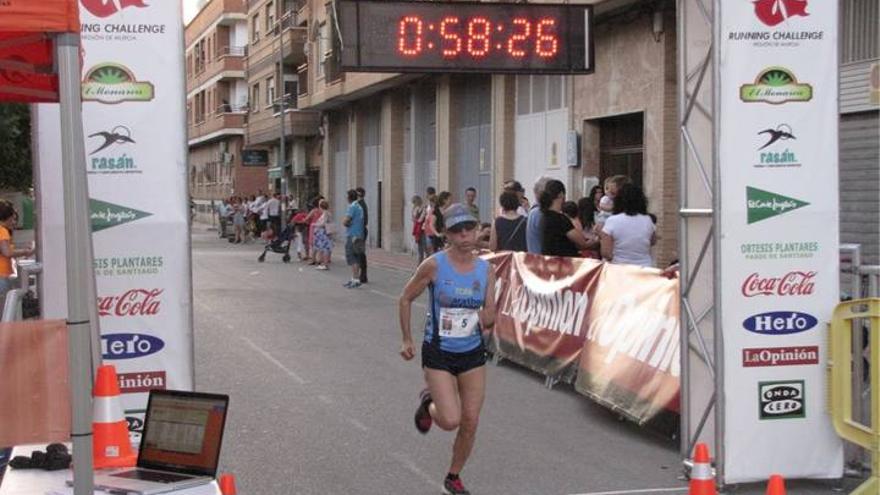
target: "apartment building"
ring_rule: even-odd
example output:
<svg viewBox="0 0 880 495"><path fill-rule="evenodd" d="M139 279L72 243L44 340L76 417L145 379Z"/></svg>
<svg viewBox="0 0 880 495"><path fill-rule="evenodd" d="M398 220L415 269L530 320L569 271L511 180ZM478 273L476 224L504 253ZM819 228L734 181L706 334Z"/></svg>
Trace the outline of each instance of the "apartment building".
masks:
<svg viewBox="0 0 880 495"><path fill-rule="evenodd" d="M249 102L244 138L246 150L250 155L264 157L268 165L265 189L290 197L295 207L302 205L318 193L318 170L320 166L320 138L319 134L320 114L317 110L301 110L296 95L300 92L297 68L306 63L306 44L308 28L302 1L286 0L249 0L247 4L247 54L245 64Z"/></svg>
<svg viewBox="0 0 880 495"><path fill-rule="evenodd" d="M185 28L187 113L190 178L190 192L200 211L208 212L211 202L234 195L250 195L267 186L267 163L251 160L243 160L243 156L248 104L248 89L245 71L247 39L247 0L212 0L206 3Z"/></svg>

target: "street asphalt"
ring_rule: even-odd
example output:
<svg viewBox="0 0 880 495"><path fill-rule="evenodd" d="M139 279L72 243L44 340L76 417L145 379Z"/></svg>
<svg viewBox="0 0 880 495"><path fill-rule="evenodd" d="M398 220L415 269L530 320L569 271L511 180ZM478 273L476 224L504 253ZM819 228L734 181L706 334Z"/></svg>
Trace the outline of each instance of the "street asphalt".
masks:
<svg viewBox="0 0 880 495"><path fill-rule="evenodd" d="M193 236L193 264L197 390L230 394L231 399L220 470L236 474L239 495L439 495L448 465L453 435L434 429L424 437L414 429L412 417L423 382L418 359L405 363L400 357L396 299L408 274L371 265L369 285L351 291L341 287L350 275L338 248L330 272L319 272L296 261L284 265L280 255L269 254L265 263L256 261L262 245L231 245L197 223ZM642 430L561 385L549 391L540 376L509 363L488 366L488 388L474 453L461 476L474 495L686 494L676 440ZM835 493L827 483L790 484L788 493L808 495ZM420 335L424 304L414 307L413 330ZM764 494L761 485L728 490L738 494Z"/></svg>

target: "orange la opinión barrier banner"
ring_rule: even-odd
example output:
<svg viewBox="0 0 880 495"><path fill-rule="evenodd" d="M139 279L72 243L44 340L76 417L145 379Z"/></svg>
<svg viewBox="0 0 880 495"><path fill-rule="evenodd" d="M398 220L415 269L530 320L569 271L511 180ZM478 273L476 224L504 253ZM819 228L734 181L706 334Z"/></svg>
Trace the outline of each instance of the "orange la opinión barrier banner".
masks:
<svg viewBox="0 0 880 495"><path fill-rule="evenodd" d="M574 382L577 391L642 425L662 411L678 412L679 382L679 281L661 276L659 270L622 265L613 265L582 258L548 257L523 253L502 253L486 257L493 265L496 278L496 323L493 333L494 350L501 356L545 375Z"/></svg>

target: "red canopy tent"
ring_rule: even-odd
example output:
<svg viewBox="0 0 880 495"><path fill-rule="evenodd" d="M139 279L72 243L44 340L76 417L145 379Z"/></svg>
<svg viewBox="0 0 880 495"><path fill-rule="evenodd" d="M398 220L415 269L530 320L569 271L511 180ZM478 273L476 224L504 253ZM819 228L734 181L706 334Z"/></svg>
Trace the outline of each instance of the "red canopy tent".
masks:
<svg viewBox="0 0 880 495"><path fill-rule="evenodd" d="M69 380L71 392L72 418L71 432L74 460L74 494L93 494L92 429L91 387L93 371L101 356L92 349L97 349L98 335L97 321L92 319L96 306L92 243L88 204L88 190L82 122L80 41L78 0L0 0L0 101L34 102L59 102L61 113L61 135L68 302Z"/></svg>

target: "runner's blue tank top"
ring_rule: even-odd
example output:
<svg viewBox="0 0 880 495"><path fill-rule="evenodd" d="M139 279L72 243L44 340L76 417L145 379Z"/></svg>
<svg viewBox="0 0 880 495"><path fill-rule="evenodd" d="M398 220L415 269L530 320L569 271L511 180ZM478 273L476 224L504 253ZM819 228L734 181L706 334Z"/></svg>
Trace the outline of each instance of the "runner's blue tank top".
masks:
<svg viewBox="0 0 880 495"><path fill-rule="evenodd" d="M434 256L437 266L436 277L430 287L430 304L426 321L424 342L437 346L442 350L455 353L463 353L475 350L482 345L481 331L478 319L478 311L484 305L488 280L489 263L485 259L476 258L474 270L466 274L457 273L448 258L444 250ZM440 326L440 334L435 336L435 324Z"/></svg>

